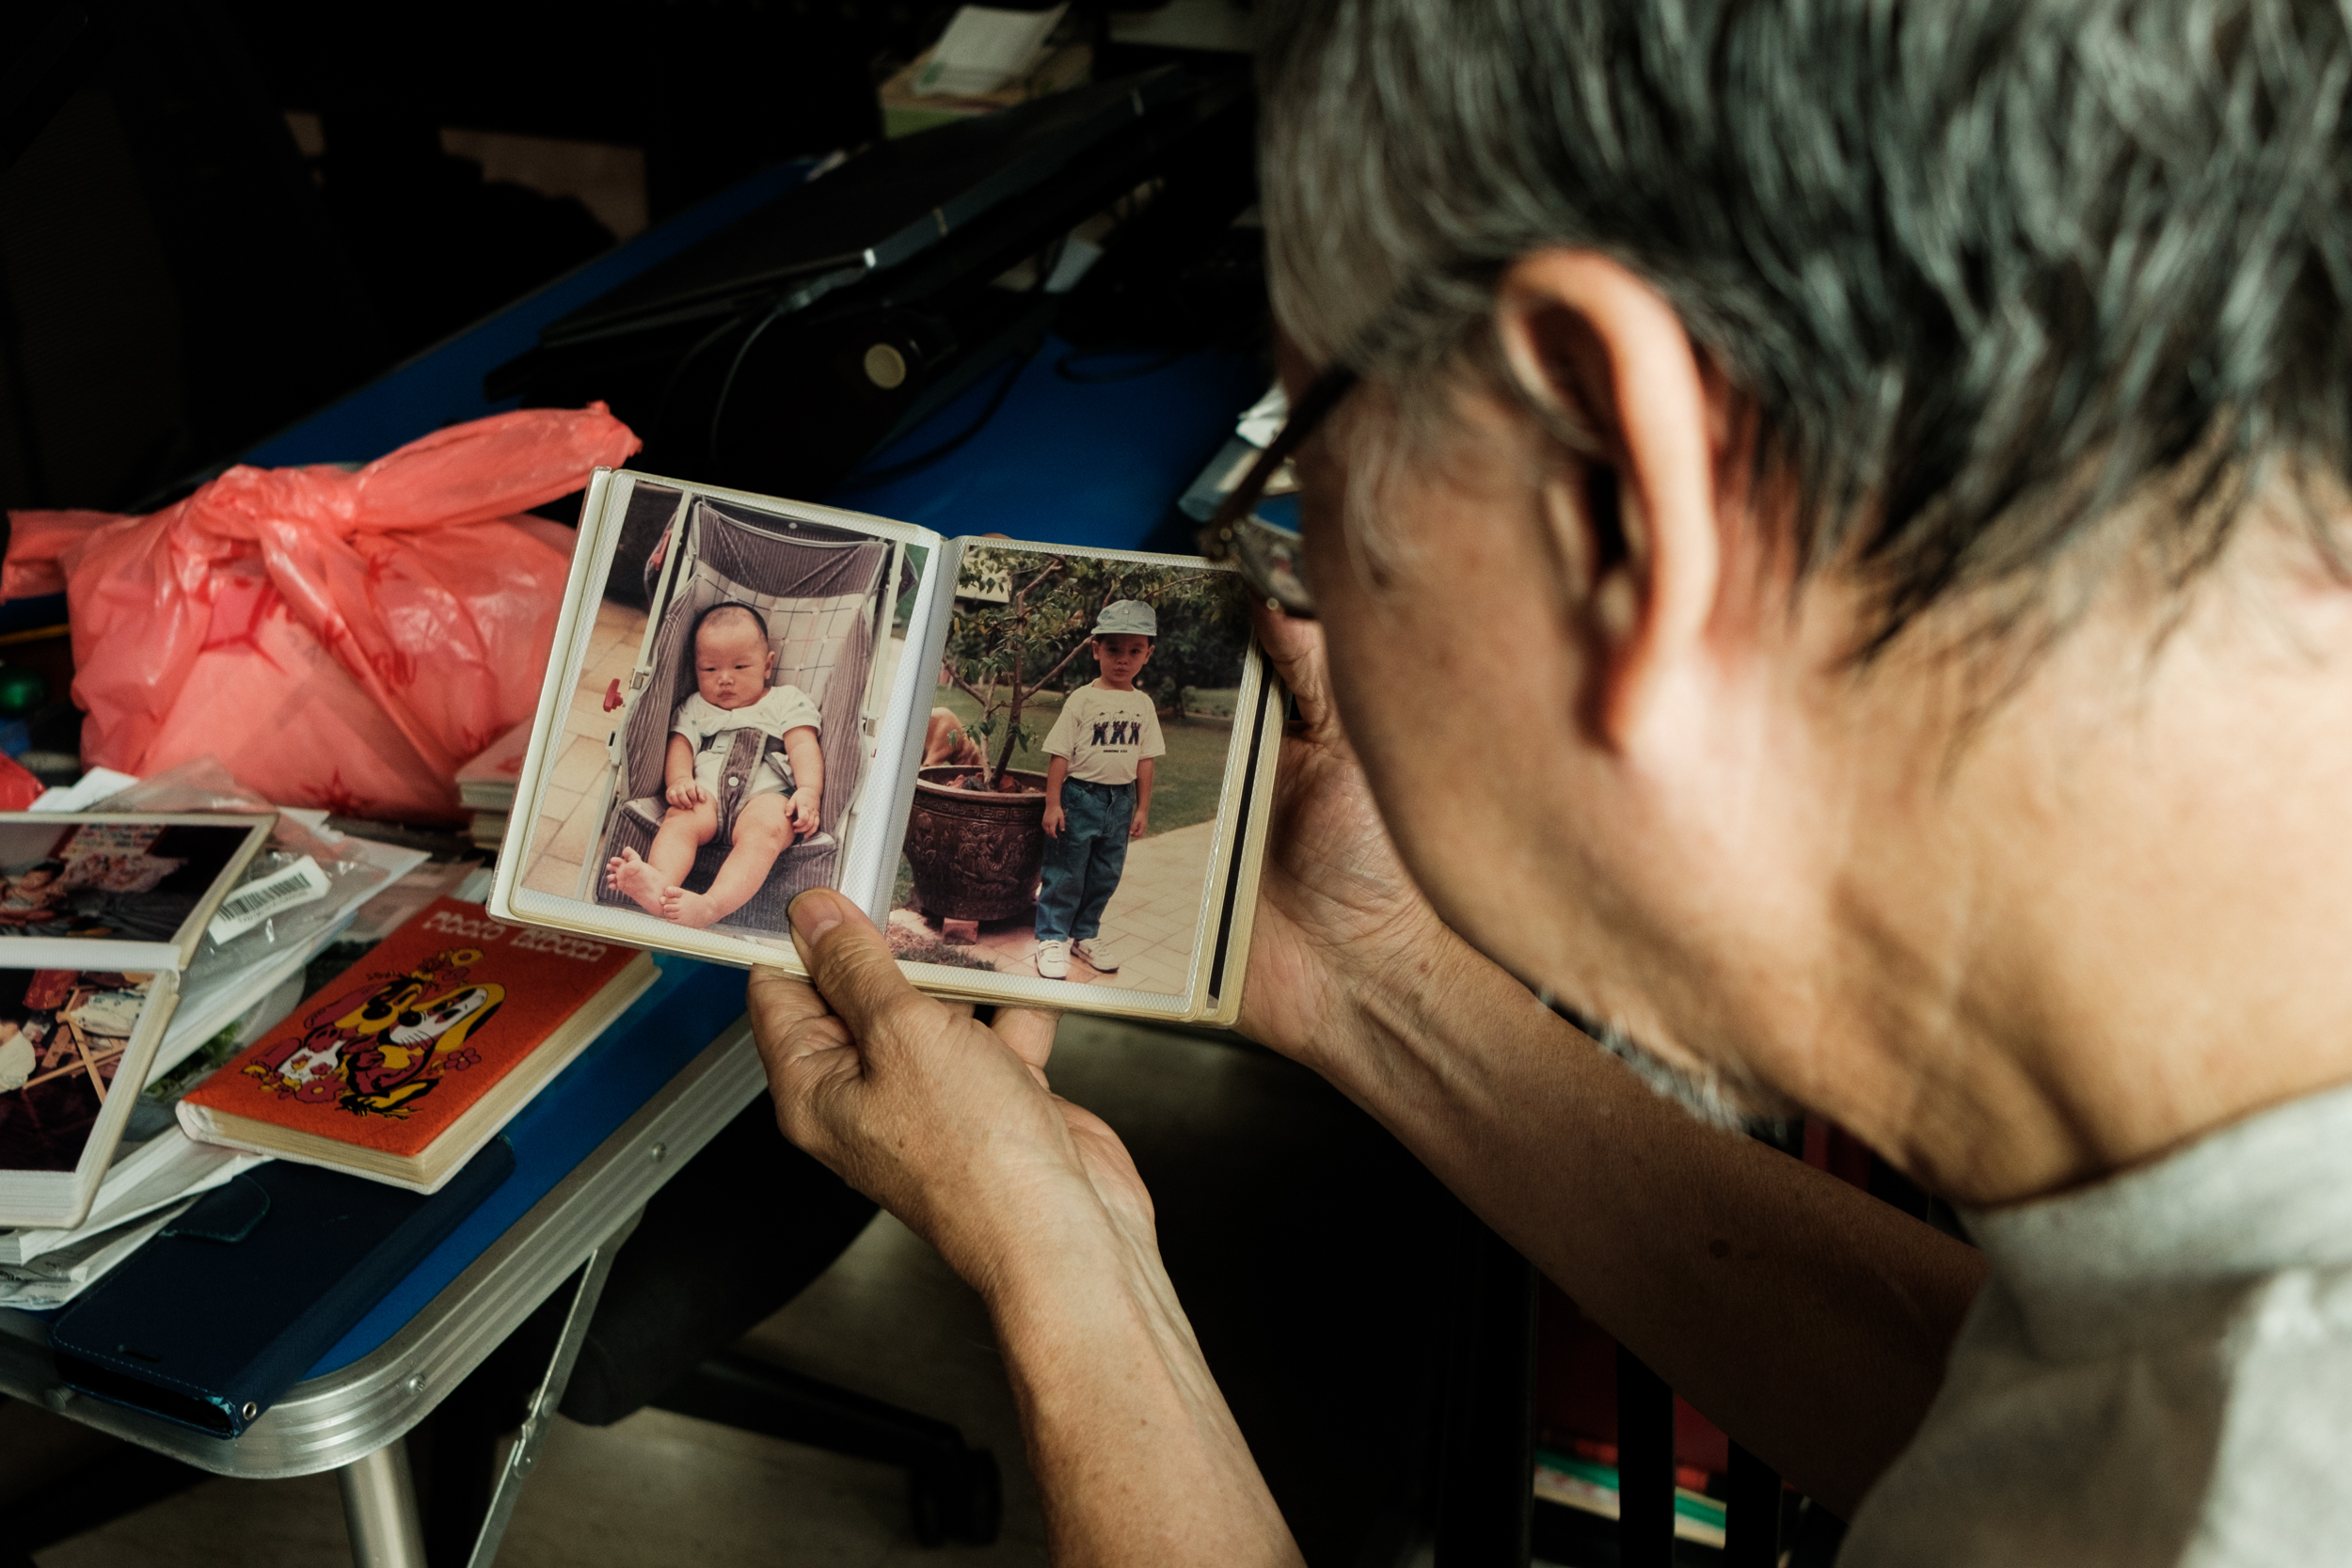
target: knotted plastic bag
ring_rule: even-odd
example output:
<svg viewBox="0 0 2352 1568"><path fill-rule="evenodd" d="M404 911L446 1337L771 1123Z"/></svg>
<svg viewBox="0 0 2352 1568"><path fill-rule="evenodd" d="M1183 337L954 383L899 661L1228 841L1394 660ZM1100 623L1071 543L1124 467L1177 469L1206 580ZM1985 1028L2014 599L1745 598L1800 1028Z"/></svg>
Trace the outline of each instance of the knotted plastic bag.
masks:
<svg viewBox="0 0 2352 1568"><path fill-rule="evenodd" d="M571 531L520 513L581 488L596 467L619 465L641 445L599 403L582 410L521 410L440 430L362 467L231 468L166 511L132 518L87 512L16 512L0 582L0 598L65 591L69 599L85 762L146 776L212 752L243 783L274 801L392 820L450 820L462 816L453 777L459 766L532 713L568 569Z"/></svg>

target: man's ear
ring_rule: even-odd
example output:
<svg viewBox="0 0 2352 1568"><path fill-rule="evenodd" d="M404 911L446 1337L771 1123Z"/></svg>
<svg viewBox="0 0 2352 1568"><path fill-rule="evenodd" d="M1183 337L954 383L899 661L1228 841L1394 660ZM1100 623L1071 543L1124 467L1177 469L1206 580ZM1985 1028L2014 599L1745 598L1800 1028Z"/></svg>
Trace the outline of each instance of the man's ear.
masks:
<svg viewBox="0 0 2352 1568"><path fill-rule="evenodd" d="M1574 451L1545 483L1544 503L1563 565L1570 609L1600 653L1601 681L1592 710L1605 742L1623 751L1664 713L1700 650L1724 574L1714 483L1721 429L1699 357L1671 305L1647 283L1612 258L1588 250L1552 249L1523 256L1506 271L1498 288L1497 333L1509 375Z"/></svg>

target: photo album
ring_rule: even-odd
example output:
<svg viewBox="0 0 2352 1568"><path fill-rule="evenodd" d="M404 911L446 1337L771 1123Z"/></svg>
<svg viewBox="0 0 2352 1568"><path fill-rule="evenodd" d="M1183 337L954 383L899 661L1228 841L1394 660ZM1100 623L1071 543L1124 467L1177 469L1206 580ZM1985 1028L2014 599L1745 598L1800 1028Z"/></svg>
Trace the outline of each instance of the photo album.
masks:
<svg viewBox="0 0 2352 1568"><path fill-rule="evenodd" d="M714 960L800 972L785 911L801 891L836 888L873 916L914 985L939 996L1224 1025L1236 1016L1281 721L1281 696L1250 636L1247 594L1230 570L1192 558L942 535L882 518L622 471L599 470L586 494L569 585L488 905L494 917Z"/></svg>
<svg viewBox="0 0 2352 1568"><path fill-rule="evenodd" d="M209 929L238 921L239 883L275 825L275 815L0 813L0 1227L72 1227L88 1212L159 1053L177 1001L180 978Z"/></svg>

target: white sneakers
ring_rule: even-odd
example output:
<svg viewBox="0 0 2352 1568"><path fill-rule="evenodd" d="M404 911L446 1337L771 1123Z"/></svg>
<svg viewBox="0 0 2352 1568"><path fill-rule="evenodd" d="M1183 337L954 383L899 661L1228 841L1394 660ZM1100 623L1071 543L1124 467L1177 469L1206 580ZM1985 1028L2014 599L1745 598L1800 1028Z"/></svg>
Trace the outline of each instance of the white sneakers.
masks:
<svg viewBox="0 0 2352 1568"><path fill-rule="evenodd" d="M1116 973L1120 961L1106 942L1099 937L1079 940L1073 943L1067 941L1044 941L1040 943L1034 961L1038 974L1045 978L1063 979L1069 977L1071 958L1073 953L1099 973Z"/></svg>

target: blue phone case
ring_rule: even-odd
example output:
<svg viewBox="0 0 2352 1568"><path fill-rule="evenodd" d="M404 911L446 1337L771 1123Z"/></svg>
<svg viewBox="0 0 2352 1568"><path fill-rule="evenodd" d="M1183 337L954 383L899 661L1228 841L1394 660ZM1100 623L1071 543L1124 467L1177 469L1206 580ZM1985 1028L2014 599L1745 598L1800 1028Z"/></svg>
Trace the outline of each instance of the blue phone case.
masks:
<svg viewBox="0 0 2352 1568"><path fill-rule="evenodd" d="M493 1192L515 1170L514 1151L503 1134L484 1148L436 1194L427 1196L334 1171L278 1160L245 1173L199 1198L151 1241L62 1312L52 1326L52 1349L61 1379L78 1391L143 1410L215 1436L237 1437Z"/></svg>

